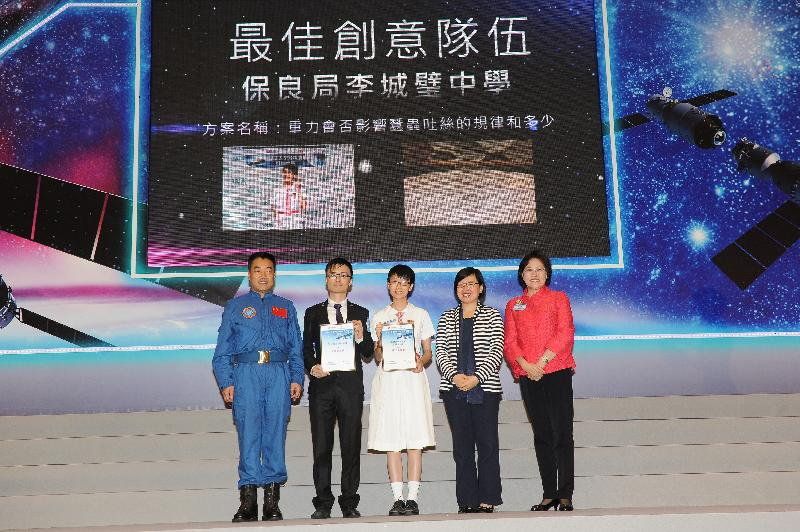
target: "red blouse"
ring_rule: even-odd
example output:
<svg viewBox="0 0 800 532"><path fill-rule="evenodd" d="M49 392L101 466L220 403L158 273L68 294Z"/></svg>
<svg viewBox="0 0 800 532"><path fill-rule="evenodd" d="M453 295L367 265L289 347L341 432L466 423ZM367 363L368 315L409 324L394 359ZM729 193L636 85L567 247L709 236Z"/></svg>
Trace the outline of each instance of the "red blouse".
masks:
<svg viewBox="0 0 800 532"><path fill-rule="evenodd" d="M527 361L535 364L547 348L557 354L544 368L545 374L576 367L572 352L574 343L574 329L573 318L569 300L564 292L552 290L545 286L530 297L525 290L522 295L508 301L505 311L505 331L504 352L515 379L527 374L515 360L521 356Z"/></svg>

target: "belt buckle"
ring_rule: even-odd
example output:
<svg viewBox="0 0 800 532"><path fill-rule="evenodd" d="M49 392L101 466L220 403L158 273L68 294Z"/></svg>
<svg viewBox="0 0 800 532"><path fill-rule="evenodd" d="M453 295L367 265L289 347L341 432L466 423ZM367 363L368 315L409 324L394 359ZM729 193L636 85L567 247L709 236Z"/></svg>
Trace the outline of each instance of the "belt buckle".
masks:
<svg viewBox="0 0 800 532"><path fill-rule="evenodd" d="M264 364L269 362L270 360L270 351L266 350L260 350L259 352L258 350L259 355L258 364Z"/></svg>

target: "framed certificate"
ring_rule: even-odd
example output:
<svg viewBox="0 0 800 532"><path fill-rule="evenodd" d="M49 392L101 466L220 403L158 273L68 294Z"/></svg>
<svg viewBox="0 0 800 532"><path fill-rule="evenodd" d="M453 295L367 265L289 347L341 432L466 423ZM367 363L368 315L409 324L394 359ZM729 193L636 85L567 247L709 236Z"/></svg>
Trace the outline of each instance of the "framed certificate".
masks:
<svg viewBox="0 0 800 532"><path fill-rule="evenodd" d="M382 328L381 335L381 340L383 356L383 369L386 371L404 369L414 369L416 366L416 357L413 324L397 324L387 325Z"/></svg>
<svg viewBox="0 0 800 532"><path fill-rule="evenodd" d="M327 372L340 371L355 371L355 355L354 332L352 321L351 323L321 325L320 332L321 364L323 370Z"/></svg>

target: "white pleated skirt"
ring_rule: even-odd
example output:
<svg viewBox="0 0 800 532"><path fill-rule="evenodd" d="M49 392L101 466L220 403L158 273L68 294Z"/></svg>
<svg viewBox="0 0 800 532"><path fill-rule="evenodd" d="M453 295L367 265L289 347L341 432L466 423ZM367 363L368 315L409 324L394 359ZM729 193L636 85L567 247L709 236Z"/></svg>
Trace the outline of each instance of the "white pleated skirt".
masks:
<svg viewBox="0 0 800 532"><path fill-rule="evenodd" d="M432 404L428 379L425 371L417 373L407 370L384 371L378 366L373 379L372 384L367 447L372 451L400 451L408 449L422 449L436 446L433 426Z"/></svg>

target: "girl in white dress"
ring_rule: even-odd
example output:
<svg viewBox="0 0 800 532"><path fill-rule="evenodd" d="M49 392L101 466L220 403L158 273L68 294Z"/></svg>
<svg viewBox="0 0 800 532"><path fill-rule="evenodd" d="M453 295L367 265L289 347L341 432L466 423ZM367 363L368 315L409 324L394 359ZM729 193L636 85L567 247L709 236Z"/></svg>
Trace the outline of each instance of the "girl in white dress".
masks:
<svg viewBox="0 0 800 532"><path fill-rule="evenodd" d="M430 389L425 369L432 357L431 344L435 331L428 312L411 304L408 300L414 289L415 275L411 268L402 264L391 267L387 279L387 287L392 303L373 316L373 336L376 340L375 357L378 367L372 382L368 437L369 450L386 452L388 476L394 499L389 515L419 515L419 507L417 502L421 476L421 464L422 448L435 446ZM381 333L384 325L413 323L416 354L416 368L408 370L383 371ZM401 453L404 449L407 454L408 496L403 500L403 469Z"/></svg>

